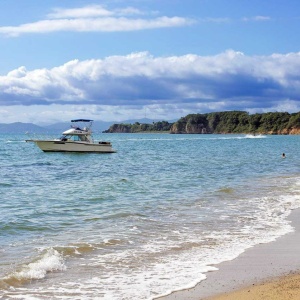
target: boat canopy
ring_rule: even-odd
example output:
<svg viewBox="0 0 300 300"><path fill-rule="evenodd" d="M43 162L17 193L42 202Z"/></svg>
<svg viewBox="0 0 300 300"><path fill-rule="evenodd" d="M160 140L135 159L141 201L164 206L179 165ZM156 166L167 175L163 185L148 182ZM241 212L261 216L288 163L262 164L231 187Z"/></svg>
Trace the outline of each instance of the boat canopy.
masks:
<svg viewBox="0 0 300 300"><path fill-rule="evenodd" d="M86 119L73 119L75 120L71 120L71 122L91 122L94 120Z"/></svg>

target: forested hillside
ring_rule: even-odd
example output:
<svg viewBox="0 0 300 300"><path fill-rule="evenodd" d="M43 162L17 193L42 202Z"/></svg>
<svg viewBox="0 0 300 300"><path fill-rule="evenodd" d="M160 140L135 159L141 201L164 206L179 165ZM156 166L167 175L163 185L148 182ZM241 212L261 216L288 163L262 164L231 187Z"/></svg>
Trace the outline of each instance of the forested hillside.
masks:
<svg viewBox="0 0 300 300"><path fill-rule="evenodd" d="M291 114L286 112L273 112L258 114L249 114L248 112L240 111L227 111L225 112L216 112L204 114L190 114L181 118L176 123L170 123L166 121L158 122L154 122L151 124L142 124L137 122L133 124L114 124L109 129L103 132L116 133L126 133L149 132L167 132L179 134L198 134L221 133L244 133L267 134L300 134L300 112Z"/></svg>
<svg viewBox="0 0 300 300"><path fill-rule="evenodd" d="M136 122L133 124L123 124L125 123L117 124L113 124L108 130L102 131L105 133L128 133L149 132L169 132L173 123L170 123L166 121L161 121L159 122L154 122L151 124L142 123Z"/></svg>
<svg viewBox="0 0 300 300"><path fill-rule="evenodd" d="M229 111L227 112L217 112L206 114L191 114L178 120L178 121L174 123L170 130L171 133L252 133L275 134L300 134L300 112L291 114L284 112L272 112L260 114L254 114L250 115L249 113L242 111Z"/></svg>

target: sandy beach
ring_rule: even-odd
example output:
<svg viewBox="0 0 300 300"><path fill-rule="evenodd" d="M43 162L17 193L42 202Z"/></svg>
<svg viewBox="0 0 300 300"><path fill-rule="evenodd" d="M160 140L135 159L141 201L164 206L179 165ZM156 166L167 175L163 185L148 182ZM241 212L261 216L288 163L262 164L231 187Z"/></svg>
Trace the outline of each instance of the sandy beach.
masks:
<svg viewBox="0 0 300 300"><path fill-rule="evenodd" d="M237 258L231 261L225 262L215 266L220 270L207 273L207 279L201 282L195 287L191 289L176 292L163 298L165 300L198 299L222 300L229 299L273 299L300 299L300 208L292 212L289 218L295 231L279 238L275 241L267 244L261 244L246 251Z"/></svg>
<svg viewBox="0 0 300 300"><path fill-rule="evenodd" d="M286 276L273 280L269 282L262 283L258 285L254 285L235 292L227 293L223 294L219 296L209 298L209 300L241 300L239 299L248 300L258 300L262 299L279 300L296 300L300 299L300 274Z"/></svg>

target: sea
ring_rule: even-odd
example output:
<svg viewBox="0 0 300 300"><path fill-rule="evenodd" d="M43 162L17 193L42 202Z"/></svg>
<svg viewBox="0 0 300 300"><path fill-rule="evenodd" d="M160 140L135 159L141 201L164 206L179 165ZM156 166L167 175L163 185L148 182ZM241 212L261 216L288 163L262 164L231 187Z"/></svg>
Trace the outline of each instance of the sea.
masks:
<svg viewBox="0 0 300 300"><path fill-rule="evenodd" d="M0 134L0 238L0 299L96 299L123 300L156 299L173 291L186 289L194 286L209 276L208 272L218 272L218 263L233 260L247 249L262 243L268 243L294 230L288 218L292 210L300 207L300 136L286 135L226 135L150 134L96 134L93 139L111 141L116 154L43 153L34 143L27 143L28 135ZM281 158L284 151L286 158Z"/></svg>

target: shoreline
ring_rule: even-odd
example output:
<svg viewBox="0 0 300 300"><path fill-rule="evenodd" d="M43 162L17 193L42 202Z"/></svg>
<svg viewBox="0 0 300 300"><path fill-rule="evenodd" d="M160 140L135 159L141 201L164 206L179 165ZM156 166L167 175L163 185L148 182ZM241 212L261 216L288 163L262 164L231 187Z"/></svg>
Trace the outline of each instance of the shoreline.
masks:
<svg viewBox="0 0 300 300"><path fill-rule="evenodd" d="M270 285L271 289L277 281L287 280L289 274L300 274L300 208L292 211L288 218L294 229L294 231L278 238L272 242L264 244L260 244L248 249L239 256L233 260L224 262L214 266L219 270L206 273L207 278L199 283L193 288L174 292L167 296L158 298L162 300L202 300L206 299L217 300L234 299L233 292L238 295L236 299L242 299L240 292L248 293L250 288ZM260 299L258 298L250 298L253 299Z"/></svg>

